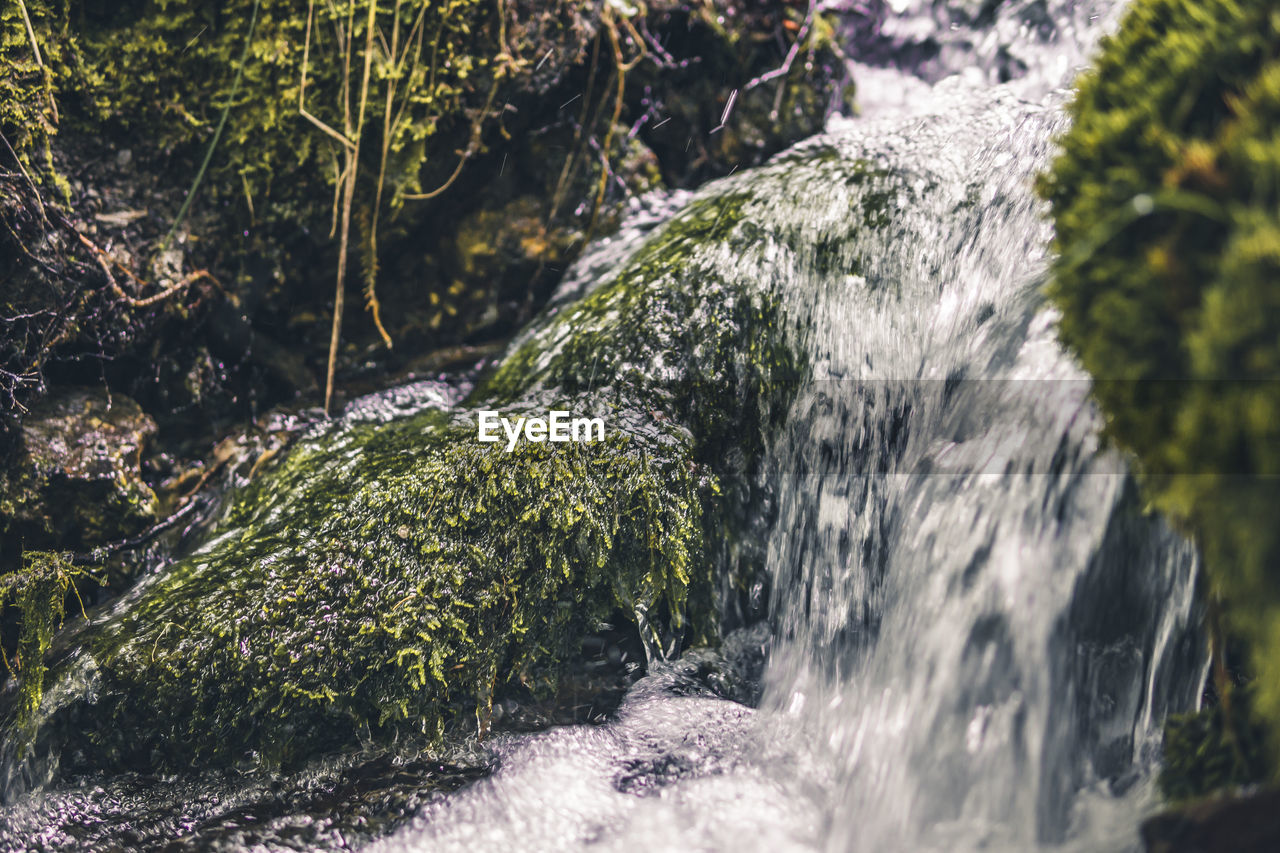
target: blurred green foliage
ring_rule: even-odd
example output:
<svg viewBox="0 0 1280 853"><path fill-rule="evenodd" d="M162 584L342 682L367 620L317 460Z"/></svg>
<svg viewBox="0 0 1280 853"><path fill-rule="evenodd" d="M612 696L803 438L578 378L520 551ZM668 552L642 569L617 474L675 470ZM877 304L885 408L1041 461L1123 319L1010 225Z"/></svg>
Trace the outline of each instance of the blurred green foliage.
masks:
<svg viewBox="0 0 1280 853"><path fill-rule="evenodd" d="M1211 595L1222 603L1229 628L1249 644L1257 682L1256 710L1274 731L1280 731L1280 462L1280 105L1280 7L1269 0L1136 0L1087 73L1070 110L1074 126L1061 138L1061 151L1039 189L1052 204L1058 253L1049 294L1062 312L1060 335L1096 379L1095 393L1107 416L1109 436L1135 455L1152 504L1194 533L1204 552Z"/></svg>

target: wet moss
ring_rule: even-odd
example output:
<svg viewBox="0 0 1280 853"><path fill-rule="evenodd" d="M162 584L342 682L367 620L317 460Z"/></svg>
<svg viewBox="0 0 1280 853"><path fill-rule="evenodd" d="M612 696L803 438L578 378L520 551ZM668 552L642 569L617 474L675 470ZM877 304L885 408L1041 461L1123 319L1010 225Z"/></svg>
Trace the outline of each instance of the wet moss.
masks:
<svg viewBox="0 0 1280 853"><path fill-rule="evenodd" d="M1062 313L1060 335L1093 375L1110 437L1136 455L1151 502L1194 533L1204 551L1212 596L1221 602L1230 628L1250 645L1258 686L1256 709L1272 731L1280 731L1280 535L1274 522L1280 503L1280 307L1275 286L1280 259L1280 12L1266 0L1142 0L1133 4L1115 35L1105 40L1095 66L1082 77L1071 111L1074 126L1061 140L1062 152L1039 186L1053 208L1058 253L1050 293Z"/></svg>
<svg viewBox="0 0 1280 853"><path fill-rule="evenodd" d="M574 652L574 643L615 611L648 614L681 626L693 618L705 625L705 612L689 612L690 595L705 608L707 577L701 558L701 503L715 482L690 461L688 433L612 413L603 443L494 445L477 443L474 415L432 411L396 422L339 427L297 446L280 465L241 494L207 546L148 587L132 607L91 643L106 697L93 710L93 739L109 761L149 759L153 749L163 765L236 758L253 751L272 763L303 757L320 748L401 729L438 737L448 721L473 715L484 726L493 697L514 687L552 687L559 663ZM561 399L547 405L581 408L585 400Z"/></svg>
<svg viewBox="0 0 1280 853"><path fill-rule="evenodd" d="M24 7L15 2L6 4L0 12L0 128L23 168L37 174L52 170L51 139L56 132L59 116L56 100L60 73L65 71L69 55L74 51L74 39L68 31L68 21L65 6L44 0L29 0Z"/></svg>
<svg viewBox="0 0 1280 853"><path fill-rule="evenodd" d="M21 570L0 575L0 617L7 621L8 609L16 610L18 630L14 650L0 649L6 667L18 680L19 688L15 720L17 737L28 739L34 735L32 730L44 691L47 668L45 658L55 631L63 622L67 595L75 593L75 579L86 575L83 568L73 566L60 555L49 552L28 552L23 555Z"/></svg>

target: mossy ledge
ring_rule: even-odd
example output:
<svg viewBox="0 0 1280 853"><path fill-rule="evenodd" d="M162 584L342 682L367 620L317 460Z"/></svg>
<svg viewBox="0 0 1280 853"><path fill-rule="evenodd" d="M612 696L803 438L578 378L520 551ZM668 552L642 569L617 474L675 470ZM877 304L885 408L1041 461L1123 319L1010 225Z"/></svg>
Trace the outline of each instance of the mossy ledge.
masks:
<svg viewBox="0 0 1280 853"><path fill-rule="evenodd" d="M93 701L45 702L43 738L63 742L64 768L125 767L172 769L254 759L289 765L322 751L402 735L420 738L485 727L493 699L513 691L550 692L597 623L624 614L666 649L715 638L722 553L751 498L754 468L803 367L785 311L786 291L832 254L789 215L776 215L776 191L802 178L826 188L839 173L854 205L868 176L864 166L817 150L711 186L681 212L631 248L578 299L555 301L457 410L430 409L387 422L341 418L301 441L233 498L204 546L140 586L62 648L49 678L86 678ZM476 439L477 413L488 408L508 414L562 409L606 419L606 439L596 444L480 444Z"/></svg>
<svg viewBox="0 0 1280 853"><path fill-rule="evenodd" d="M1255 682L1248 693L1261 723L1270 730L1272 769L1280 730L1280 530L1274 522L1280 507L1280 304L1276 284L1280 266L1280 9L1267 0L1135 0L1116 34L1103 42L1099 58L1081 80L1060 155L1041 182L1041 192L1052 204L1058 252L1050 294L1062 313L1060 335L1092 374L1112 439L1136 455L1150 502L1193 533L1204 552L1210 599L1224 616L1217 643L1221 660L1224 634L1238 636L1247 644ZM1225 695L1224 711L1172 722L1165 739L1171 755L1162 786L1178 799L1249 780L1262 772L1239 755L1262 740ZM1216 682L1222 692L1231 682L1219 665Z"/></svg>
<svg viewBox="0 0 1280 853"><path fill-rule="evenodd" d="M449 720L475 715L483 727L494 695L512 686L550 687L558 664L575 653L574 643L617 610L663 612L673 623L683 621L689 591L706 589L701 567L701 502L713 482L688 461L689 436L615 418L605 442L587 445L519 444L514 451L476 442L474 420L433 410L392 423L343 426L301 444L277 468L241 493L211 542L145 589L136 603L88 641L106 698L87 708L96 749L114 762L158 754L163 765L236 758L251 750L275 764L401 727L436 738Z"/></svg>

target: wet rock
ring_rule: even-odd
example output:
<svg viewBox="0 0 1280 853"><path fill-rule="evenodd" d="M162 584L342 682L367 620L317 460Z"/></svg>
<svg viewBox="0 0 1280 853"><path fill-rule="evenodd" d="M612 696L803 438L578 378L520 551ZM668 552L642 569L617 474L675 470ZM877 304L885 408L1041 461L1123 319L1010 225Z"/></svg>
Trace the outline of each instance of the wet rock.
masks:
<svg viewBox="0 0 1280 853"><path fill-rule="evenodd" d="M1280 791L1272 789L1248 795L1211 798L1160 814L1146 821L1141 828L1142 839L1148 853L1270 853L1280 848Z"/></svg>
<svg viewBox="0 0 1280 853"><path fill-rule="evenodd" d="M0 484L0 508L7 542L27 547L84 548L135 534L157 519L157 498L140 474L140 452L157 430L154 421L131 398L97 389L68 390L33 407L22 421L18 459Z"/></svg>
<svg viewBox="0 0 1280 853"><path fill-rule="evenodd" d="M716 597L752 587L750 549L732 539L758 496L748 486L802 368L783 299L797 278L860 263L849 240L883 214L886 177L824 145L814 145L708 189L660 227L596 247L615 260L586 259L589 281L566 284L579 298L552 304L459 406L431 402L410 410L365 405L301 438L235 494L203 546L145 581L127 603L77 637L76 654L50 666L64 704L48 708L42 744L62 754L63 770L110 767L169 768L250 760L286 765L370 738L438 738L530 720L504 699L566 695L566 672L578 665L579 683L597 682L716 637ZM512 448L477 441L478 413L491 410L513 418L562 410L607 421L605 439L591 443L518 442ZM676 687L750 699L750 686L740 667L694 656L680 673ZM835 193L830 220L801 220L796 213ZM66 686L79 676L91 685L93 703ZM759 652L755 642L742 654L744 673ZM601 626L606 622L631 636L629 644ZM594 701L572 699L590 719Z"/></svg>

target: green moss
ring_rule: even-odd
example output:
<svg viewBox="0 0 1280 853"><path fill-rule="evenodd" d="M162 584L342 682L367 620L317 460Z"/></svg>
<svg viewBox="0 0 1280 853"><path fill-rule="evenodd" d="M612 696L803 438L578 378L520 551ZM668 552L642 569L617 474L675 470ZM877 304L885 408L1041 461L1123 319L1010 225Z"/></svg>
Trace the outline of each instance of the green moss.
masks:
<svg viewBox="0 0 1280 853"><path fill-rule="evenodd" d="M54 103L62 118L57 128L68 144L133 149L144 172L169 169L158 184L186 186L211 151L193 212L218 211L218 226L201 216L201 236L236 241L240 255L261 253L281 268L295 267L317 253L314 264L331 268L334 259L313 249L336 241L331 226L346 158L340 136L360 142L351 244L368 280L377 275L380 247L404 239L403 207L420 214L425 203L405 198L443 185L460 162L484 153L485 132L499 123L502 101L527 83L534 61L503 41L510 38L523 50L529 15L510 4L474 0L313 3L272 0L132 0L108 6L72 0L31 0L34 41L44 53L44 70L35 67L30 39L15 4L5 4L0 57L13 61L0 89L0 125L25 162L41 159L55 128ZM580 51L583 34L575 15L582 0L547 3L534 14L565 18L565 23L535 38L533 47L556 48L558 70ZM373 30L367 97L363 97L365 49ZM437 301L455 302L446 284L432 291ZM217 272L235 271L235 261Z"/></svg>
<svg viewBox="0 0 1280 853"><path fill-rule="evenodd" d="M213 4L199 0L159 3L134 2L102 18L80 9L83 31L77 92L98 124L154 134L160 147L199 145L212 130L231 90L255 0ZM329 139L298 113L306 58L308 111L341 133L344 126L343 86L359 74L344 75L344 57L350 56L351 68L359 69L366 35L368 3L315 4L309 35L306 4L262 0L240 95L233 108L216 165L218 172L243 179L243 189L262 210L276 196L288 198L300 178L307 186L335 179ZM364 121L381 128L389 84L398 95L392 105L405 113L385 141L391 156L388 196L421 190L429 140L446 124L460 121L478 91L482 102L488 86L502 74L489 25L497 4L466 0L424 4L417 0L380 3L374 23L388 45L375 59ZM378 146L370 146L370 163L377 164ZM396 36L396 62L386 54Z"/></svg>
<svg viewBox="0 0 1280 853"><path fill-rule="evenodd" d="M433 735L465 709L483 719L496 692L552 680L575 641L615 611L660 613L681 625L691 593L705 609L707 577L701 561L701 503L713 483L688 462L688 434L611 416L605 443L560 445L521 443L514 451L476 441L474 419L431 412L392 423L339 427L294 449L283 463L242 493L209 544L156 582L92 645L108 698L95 713L98 746L119 760L157 749L168 766L196 759L233 758L251 749L276 762L305 755L316 748L403 726ZM581 408L583 400L559 400L557 406Z"/></svg>
<svg viewBox="0 0 1280 853"><path fill-rule="evenodd" d="M20 687L16 719L21 736L28 736L42 699L46 672L45 655L49 648L55 631L61 624L65 613L65 600L69 592L74 592L75 579L84 575L84 570L71 565L58 554L47 552L25 552L21 570L0 576L0 617L8 606L16 609L19 629L16 646L12 655ZM5 661L6 668L10 668L8 650L0 649Z"/></svg>
<svg viewBox="0 0 1280 853"><path fill-rule="evenodd" d="M50 138L55 134L59 117L56 100L59 72L65 70L68 56L74 51L75 40L68 31L66 10L62 4L45 0L27 0L25 18L18 2L7 3L0 11L0 128L24 167L37 175L51 169ZM31 42L33 32L37 43Z"/></svg>
<svg viewBox="0 0 1280 853"><path fill-rule="evenodd" d="M1275 521L1280 505L1280 297L1275 285L1280 267L1280 9L1265 0L1137 0L1084 78L1071 109L1073 128L1061 139L1062 151L1040 188L1052 205L1059 253L1050 293L1062 312L1061 337L1096 378L1095 393L1107 415L1109 435L1137 456L1151 502L1194 532L1203 548L1213 595L1222 600L1232 629L1250 644L1258 680L1257 712L1280 732L1280 539Z"/></svg>
<svg viewBox="0 0 1280 853"><path fill-rule="evenodd" d="M1266 760L1265 730L1251 719L1250 690L1235 690L1233 694L1235 725L1226 725L1224 707L1217 703L1200 711L1170 716L1166 723L1164 737L1164 762L1159 779L1161 793L1171 801L1191 800L1217 792L1263 782L1270 774L1270 762Z"/></svg>

